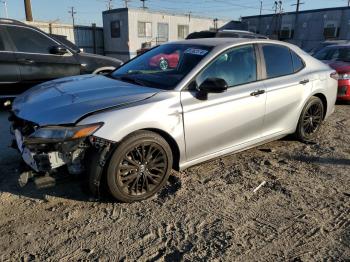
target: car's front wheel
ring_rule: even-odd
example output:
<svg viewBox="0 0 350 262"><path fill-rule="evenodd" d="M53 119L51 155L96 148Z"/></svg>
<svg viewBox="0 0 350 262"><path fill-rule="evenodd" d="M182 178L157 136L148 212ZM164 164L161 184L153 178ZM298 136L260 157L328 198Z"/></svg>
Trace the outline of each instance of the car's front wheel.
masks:
<svg viewBox="0 0 350 262"><path fill-rule="evenodd" d="M170 147L164 138L154 132L146 131L139 131L129 136L121 142L111 157L107 172L107 179L109 190L114 197L120 201L125 202L130 202L144 200L156 194L164 185L167 181L172 168L172 152Z"/></svg>
<svg viewBox="0 0 350 262"><path fill-rule="evenodd" d="M304 142L310 142L314 140L317 132L320 128L323 121L324 113L324 106L320 98L313 96L309 100L304 107L300 116L296 132L296 137L300 140Z"/></svg>

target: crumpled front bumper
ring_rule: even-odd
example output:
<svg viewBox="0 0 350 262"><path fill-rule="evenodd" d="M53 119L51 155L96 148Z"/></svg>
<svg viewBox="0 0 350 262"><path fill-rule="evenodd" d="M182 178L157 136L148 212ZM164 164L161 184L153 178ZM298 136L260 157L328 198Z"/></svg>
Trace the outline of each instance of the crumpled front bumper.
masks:
<svg viewBox="0 0 350 262"><path fill-rule="evenodd" d="M9 118L12 123L12 127L11 129L15 139L13 143L13 147L17 148L21 154L23 161L34 171L40 173L47 173L53 170L66 165L68 168L69 173L76 174L83 172L84 168L82 163L86 149L90 146L82 139L71 141L60 141L53 143L31 143L29 136L39 127L31 122L17 118L13 113Z"/></svg>

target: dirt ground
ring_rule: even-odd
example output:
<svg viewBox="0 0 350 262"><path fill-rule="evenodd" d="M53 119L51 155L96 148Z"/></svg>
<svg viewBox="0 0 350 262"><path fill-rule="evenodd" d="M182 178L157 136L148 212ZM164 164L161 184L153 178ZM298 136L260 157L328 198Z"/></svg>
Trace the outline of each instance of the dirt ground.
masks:
<svg viewBox="0 0 350 262"><path fill-rule="evenodd" d="M166 189L150 200L131 204L120 204L109 200L99 201L92 199L83 190L78 180L67 180L52 188L37 190L33 182L22 189L17 185L19 156L16 151L7 147L10 141L6 112L0 112L0 261L59 261L95 260L152 261L204 261L208 260L223 261L350 261L350 105L337 105L336 111L324 125L315 144L304 144L287 138L250 150L193 167L181 173L174 172ZM263 180L267 182L256 193L252 192Z"/></svg>

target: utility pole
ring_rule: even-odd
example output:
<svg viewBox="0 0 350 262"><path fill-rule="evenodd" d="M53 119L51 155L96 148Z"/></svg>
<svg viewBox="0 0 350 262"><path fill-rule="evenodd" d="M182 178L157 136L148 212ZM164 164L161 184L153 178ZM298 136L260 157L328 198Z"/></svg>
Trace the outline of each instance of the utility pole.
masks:
<svg viewBox="0 0 350 262"><path fill-rule="evenodd" d="M261 0L260 3L260 17L262 15L263 1ZM350 0L349 0L349 1L350 1Z"/></svg>
<svg viewBox="0 0 350 262"><path fill-rule="evenodd" d="M292 5L293 7L295 4L296 8L295 16L294 33L294 40L298 41L299 40L298 37L298 23L299 17L300 5L304 4L304 2L300 2L300 0L297 0L297 3ZM296 42L297 45L302 45L297 43L299 42Z"/></svg>
<svg viewBox="0 0 350 262"><path fill-rule="evenodd" d="M67 12L71 14L73 27L74 29L75 23L75 14L78 12L76 12L74 7L72 6L70 11Z"/></svg>
<svg viewBox="0 0 350 262"><path fill-rule="evenodd" d="M113 5L112 1L114 0L108 0L107 2L107 6L108 10L111 10L113 7Z"/></svg>
<svg viewBox="0 0 350 262"><path fill-rule="evenodd" d="M300 5L304 4L304 2L300 2L300 0L297 0L297 3L295 4L290 5L292 6L296 6L296 13L299 13L300 9ZM349 0L349 4L350 2L350 0Z"/></svg>
<svg viewBox="0 0 350 262"><path fill-rule="evenodd" d="M145 2L149 0L140 0L142 3L142 7L143 9L148 8L145 6Z"/></svg>
<svg viewBox="0 0 350 262"><path fill-rule="evenodd" d="M129 0L124 0L125 8L128 8L128 3L131 1Z"/></svg>
<svg viewBox="0 0 350 262"><path fill-rule="evenodd" d="M8 1L4 0L2 2L4 5L5 11L5 15L7 19L8 17L8 11L7 6L7 2Z"/></svg>
<svg viewBox="0 0 350 262"><path fill-rule="evenodd" d="M31 0L24 0L25 10L26 17L26 21L33 21L32 11L31 4Z"/></svg>

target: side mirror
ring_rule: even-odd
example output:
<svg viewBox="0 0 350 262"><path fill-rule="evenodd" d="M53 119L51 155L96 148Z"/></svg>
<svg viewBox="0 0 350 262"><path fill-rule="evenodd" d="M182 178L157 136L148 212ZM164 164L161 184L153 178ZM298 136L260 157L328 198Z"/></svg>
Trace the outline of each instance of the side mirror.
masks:
<svg viewBox="0 0 350 262"><path fill-rule="evenodd" d="M67 53L68 53L68 51L66 47L59 45L57 46L55 46L50 49L50 53L52 54L59 55L63 55Z"/></svg>
<svg viewBox="0 0 350 262"><path fill-rule="evenodd" d="M198 87L199 91L206 93L221 93L226 91L228 87L228 86L227 82L223 79L219 78L208 78Z"/></svg>

